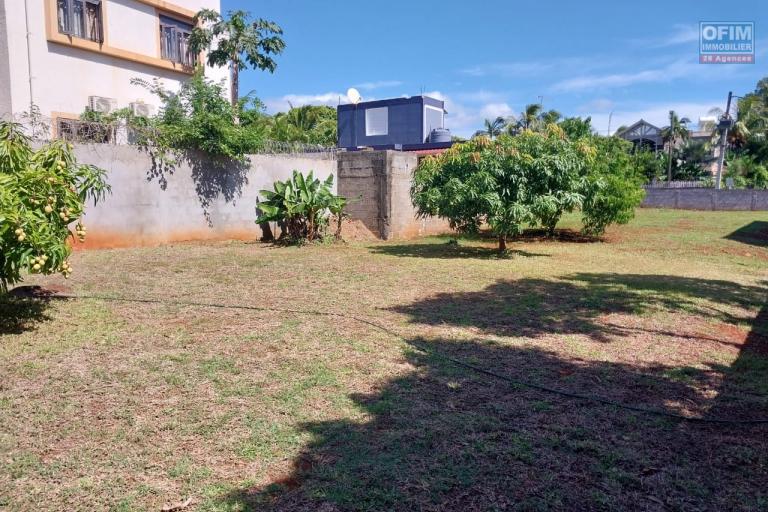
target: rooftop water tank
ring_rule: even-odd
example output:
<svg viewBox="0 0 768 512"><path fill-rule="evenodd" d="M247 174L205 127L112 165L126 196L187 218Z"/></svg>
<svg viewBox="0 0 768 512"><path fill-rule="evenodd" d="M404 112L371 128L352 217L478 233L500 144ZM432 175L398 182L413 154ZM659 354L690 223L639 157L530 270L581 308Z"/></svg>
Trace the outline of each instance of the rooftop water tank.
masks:
<svg viewBox="0 0 768 512"><path fill-rule="evenodd" d="M431 131L429 137L429 143L447 143L452 141L451 134L449 130L444 128L436 128Z"/></svg>

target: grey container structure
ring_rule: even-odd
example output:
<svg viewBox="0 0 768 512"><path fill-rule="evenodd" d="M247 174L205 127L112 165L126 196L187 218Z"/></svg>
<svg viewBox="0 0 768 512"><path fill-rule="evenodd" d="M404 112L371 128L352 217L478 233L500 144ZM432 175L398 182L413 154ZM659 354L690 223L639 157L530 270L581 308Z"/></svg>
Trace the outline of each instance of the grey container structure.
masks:
<svg viewBox="0 0 768 512"><path fill-rule="evenodd" d="M430 133L436 129L444 129L445 108L444 102L427 96L415 96L408 98L400 98L363 102L356 105L351 104L339 105L337 111L338 147L352 150L362 147L371 147L375 149L418 149L433 146L430 142ZM443 141L442 145L450 144Z"/></svg>

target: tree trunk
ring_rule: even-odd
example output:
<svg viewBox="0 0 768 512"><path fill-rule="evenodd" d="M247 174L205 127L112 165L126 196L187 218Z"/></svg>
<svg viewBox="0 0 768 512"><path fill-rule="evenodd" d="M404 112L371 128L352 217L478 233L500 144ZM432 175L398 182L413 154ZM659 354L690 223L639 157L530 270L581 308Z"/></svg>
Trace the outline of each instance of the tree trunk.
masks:
<svg viewBox="0 0 768 512"><path fill-rule="evenodd" d="M233 108L236 107L239 99L239 71L237 65L233 59L231 62L232 69L231 70L231 104Z"/></svg>
<svg viewBox="0 0 768 512"><path fill-rule="evenodd" d="M343 217L340 213L337 218L337 227L335 235L335 240L340 241L342 240L342 233L343 221Z"/></svg>
<svg viewBox="0 0 768 512"><path fill-rule="evenodd" d="M498 240L499 241L498 250L500 253L504 253L507 250L506 235L499 235Z"/></svg>
<svg viewBox="0 0 768 512"><path fill-rule="evenodd" d="M262 231L262 235L261 240L266 242L267 241L274 241L275 238L270 225L268 222L264 222L259 225Z"/></svg>
<svg viewBox="0 0 768 512"><path fill-rule="evenodd" d="M672 182L672 151L674 142L674 138L671 137L669 142L668 161L668 182Z"/></svg>

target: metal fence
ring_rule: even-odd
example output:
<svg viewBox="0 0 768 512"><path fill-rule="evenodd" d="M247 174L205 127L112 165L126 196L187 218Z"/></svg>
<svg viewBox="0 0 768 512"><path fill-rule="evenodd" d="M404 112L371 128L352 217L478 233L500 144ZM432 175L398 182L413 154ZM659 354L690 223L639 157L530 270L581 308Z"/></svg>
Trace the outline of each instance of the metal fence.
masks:
<svg viewBox="0 0 768 512"><path fill-rule="evenodd" d="M655 181L644 185L644 188L649 189L677 189L700 188L713 188L714 184L712 180L692 180L688 181L680 180L675 181Z"/></svg>
<svg viewBox="0 0 768 512"><path fill-rule="evenodd" d="M34 140L40 142L47 142L54 139L62 139L73 143L82 144L136 145L141 141L151 140L150 128L145 126L129 126L124 119L111 122L95 122L63 118L50 118L33 111L3 117L11 119L24 127L26 133ZM252 153L257 154L307 154L322 155L335 158L338 151L338 147L298 142L290 142L266 140Z"/></svg>

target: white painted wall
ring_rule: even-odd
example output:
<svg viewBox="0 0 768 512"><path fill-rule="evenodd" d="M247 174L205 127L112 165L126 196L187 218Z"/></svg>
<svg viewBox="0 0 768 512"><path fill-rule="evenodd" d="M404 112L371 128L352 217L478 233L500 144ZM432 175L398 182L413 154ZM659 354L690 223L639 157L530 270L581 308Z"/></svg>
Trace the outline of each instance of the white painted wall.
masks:
<svg viewBox="0 0 768 512"><path fill-rule="evenodd" d="M134 0L108 0L107 26L105 28L109 45L117 48L126 49L146 55L158 56L157 37L144 37L144 35L154 36L157 28L158 20L156 12L153 7L138 2Z"/></svg>
<svg viewBox="0 0 768 512"><path fill-rule="evenodd" d="M76 248L104 248L150 246L189 240L258 239L262 230L255 224L257 200L262 189L272 189L274 180L287 180L295 169L307 174L311 169L316 177L324 180L330 175L334 176L334 193L336 189L337 160L326 155L251 155L249 165L239 165L235 162L218 162L200 154L181 159L173 172L154 170L150 156L134 147L104 144L75 145L75 154L79 162L95 165L107 171L107 179L112 188L112 193L96 206L87 205L84 224L88 227L88 238L85 245L76 244Z"/></svg>
<svg viewBox="0 0 768 512"><path fill-rule="evenodd" d="M129 84L132 77L150 80L159 77L168 89L175 90L187 75L46 41L44 8L42 0L0 0L4 3L8 34L0 34L0 38L7 37L7 41L0 40L0 44L7 44L9 58L11 106L14 114L30 110L30 79L27 43L25 31L25 1L29 10L31 79L32 83L32 102L39 107L43 115L50 116L52 112L79 114L83 112L91 95L104 96L118 99L118 108L127 107L130 102L139 101L158 106L157 98L141 87ZM107 15L106 38L110 46L159 58L158 37L155 31L159 30L153 8L132 0L102 0L106 3ZM195 11L204 7L220 10L220 0L172 0L174 4ZM206 75L214 81L225 81L225 91L229 90L229 72L227 68L206 68Z"/></svg>

